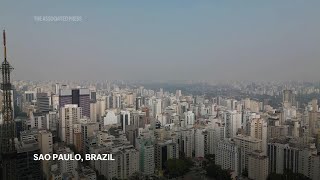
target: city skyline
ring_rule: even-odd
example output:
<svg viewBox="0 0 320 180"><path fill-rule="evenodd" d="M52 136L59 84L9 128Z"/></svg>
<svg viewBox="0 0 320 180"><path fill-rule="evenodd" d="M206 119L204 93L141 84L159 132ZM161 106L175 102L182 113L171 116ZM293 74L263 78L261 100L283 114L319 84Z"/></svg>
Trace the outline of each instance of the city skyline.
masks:
<svg viewBox="0 0 320 180"><path fill-rule="evenodd" d="M319 57L320 37L318 33L320 29L320 24L317 20L319 13L317 9L319 2L315 1L302 2L296 1L274 1L249 3L245 2L213 2L209 1L197 2L188 1L158 2L151 3L146 1L132 2L112 2L88 3L75 1L42 3L35 1L27 1L18 6L11 2L4 2L0 8L0 27L7 30L8 36L8 60L18 71L12 74L12 79L31 80L50 80L54 79L87 80L119 79L128 80L204 80L209 81L252 80L257 81L280 80L301 80L312 81L317 80L320 74L317 68L320 64ZM82 20L78 22L37 22L34 16L81 16Z"/></svg>

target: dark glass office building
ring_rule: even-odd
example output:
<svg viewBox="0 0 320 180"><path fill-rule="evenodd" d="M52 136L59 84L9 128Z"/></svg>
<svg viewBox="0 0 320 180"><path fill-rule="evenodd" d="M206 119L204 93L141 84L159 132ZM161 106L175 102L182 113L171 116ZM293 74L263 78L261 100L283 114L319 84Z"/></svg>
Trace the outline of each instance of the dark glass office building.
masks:
<svg viewBox="0 0 320 180"><path fill-rule="evenodd" d="M77 106L82 108L82 114L83 116L90 117L90 93L89 89L74 89L70 90L60 90L59 97L59 106L62 107L67 104L76 104L79 105Z"/></svg>

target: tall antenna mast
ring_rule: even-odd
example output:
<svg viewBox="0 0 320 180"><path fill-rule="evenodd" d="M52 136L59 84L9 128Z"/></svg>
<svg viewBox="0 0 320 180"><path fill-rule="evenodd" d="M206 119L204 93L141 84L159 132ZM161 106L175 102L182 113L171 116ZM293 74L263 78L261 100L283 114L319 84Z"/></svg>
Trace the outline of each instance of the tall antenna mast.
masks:
<svg viewBox="0 0 320 180"><path fill-rule="evenodd" d="M2 113L3 122L0 126L0 147L1 169L1 175L0 179L15 179L15 172L16 160L15 162L16 156L16 152L15 143L14 139L16 138L15 127L14 117L13 113L12 92L12 86L10 80L10 74L13 69L7 60L6 47L6 34L4 29L3 34L4 56L4 60L2 63L0 68L2 77L1 87L3 100Z"/></svg>

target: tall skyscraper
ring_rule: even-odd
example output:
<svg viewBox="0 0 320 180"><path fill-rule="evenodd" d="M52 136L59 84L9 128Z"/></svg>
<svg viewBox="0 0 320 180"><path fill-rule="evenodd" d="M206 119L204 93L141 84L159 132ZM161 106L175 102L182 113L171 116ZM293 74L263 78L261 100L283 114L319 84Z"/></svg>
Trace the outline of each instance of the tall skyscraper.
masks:
<svg viewBox="0 0 320 180"><path fill-rule="evenodd" d="M64 90L62 89L60 90L59 99L59 106L62 107L67 104L75 104L82 108L82 115L88 117L89 119L90 115L90 93L89 89L71 89L73 90L68 89Z"/></svg>
<svg viewBox="0 0 320 180"><path fill-rule="evenodd" d="M15 143L14 139L16 136L15 129L15 125L13 117L13 109L11 95L12 88L10 80L10 74L13 68L7 60L6 55L6 40L5 31L3 31L4 56L4 58L1 67L2 77L2 81L1 88L3 92L3 104L2 109L3 121L1 125L0 136L0 146L1 157L2 179L15 179L16 161L16 154Z"/></svg>

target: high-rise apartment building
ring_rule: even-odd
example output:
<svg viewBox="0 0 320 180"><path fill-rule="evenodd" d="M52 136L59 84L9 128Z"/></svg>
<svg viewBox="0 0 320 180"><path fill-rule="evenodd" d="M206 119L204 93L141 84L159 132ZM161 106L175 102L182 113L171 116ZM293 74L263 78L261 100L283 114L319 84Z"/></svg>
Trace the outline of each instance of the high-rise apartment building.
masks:
<svg viewBox="0 0 320 180"><path fill-rule="evenodd" d="M50 111L50 112L46 114L46 126L45 128L51 131L54 138L58 137L58 130L59 116L57 111Z"/></svg>
<svg viewBox="0 0 320 180"><path fill-rule="evenodd" d="M136 97L136 101L135 106L136 106L136 110L139 110L142 105L142 101L141 97Z"/></svg>
<svg viewBox="0 0 320 180"><path fill-rule="evenodd" d="M169 159L178 159L179 157L179 148L177 143L170 140L169 141L165 141L156 143L155 148L155 168L160 171L164 168L165 162Z"/></svg>
<svg viewBox="0 0 320 180"><path fill-rule="evenodd" d="M112 158L116 160L108 161L97 161L96 164L97 164L96 168L99 173L100 174L104 176L107 180L111 180L116 178L119 179L130 179L128 178L134 174L134 173L139 172L139 153L133 146L129 146L122 149L118 149L114 148L115 149L101 151L96 153L96 154L105 153L113 154Z"/></svg>
<svg viewBox="0 0 320 180"><path fill-rule="evenodd" d="M221 168L227 170L232 170L236 176L240 174L240 170L239 166L240 162L240 150L238 146L233 142L229 140L225 140L223 141L219 141L217 144L216 150L215 153L215 162L216 164L221 166Z"/></svg>
<svg viewBox="0 0 320 180"><path fill-rule="evenodd" d="M120 94L118 93L113 93L112 102L113 108L121 108L122 106L122 99Z"/></svg>
<svg viewBox="0 0 320 180"><path fill-rule="evenodd" d="M184 122L183 126L189 128L187 127L192 127L194 125L195 121L195 115L192 111L188 111L184 113Z"/></svg>
<svg viewBox="0 0 320 180"><path fill-rule="evenodd" d="M268 176L268 158L263 152L259 151L254 151L249 155L248 166L248 176L250 179L259 180L266 180Z"/></svg>
<svg viewBox="0 0 320 180"><path fill-rule="evenodd" d="M91 101L90 104L90 118L91 122L97 122L97 102L95 101Z"/></svg>
<svg viewBox="0 0 320 180"><path fill-rule="evenodd" d="M43 155L48 154L52 155L53 151L53 136L51 132L46 130L41 130L40 132L39 130L38 140L40 151L41 154ZM42 162L41 160L42 167L42 171L45 178L49 178L50 175L49 162L50 161L44 160Z"/></svg>
<svg viewBox="0 0 320 180"><path fill-rule="evenodd" d="M236 136L238 129L242 128L241 127L241 123L242 119L241 113L234 110L235 111L225 111L224 114L225 132L225 137L228 138L234 138L232 137Z"/></svg>
<svg viewBox="0 0 320 180"><path fill-rule="evenodd" d="M153 103L152 109L153 113L153 117L155 117L155 118L162 113L161 99L155 99Z"/></svg>
<svg viewBox="0 0 320 180"><path fill-rule="evenodd" d="M152 140L151 138L138 137L136 140L136 147L139 152L139 159L140 157L139 163L139 167L141 172L146 175L153 175L155 170L155 158L154 154L155 154L153 141Z"/></svg>
<svg viewBox="0 0 320 180"><path fill-rule="evenodd" d="M206 134L205 133L205 129L195 129L194 135L195 141L194 139L195 147L195 157L204 157L205 153L205 144L206 146L205 138Z"/></svg>
<svg viewBox="0 0 320 180"><path fill-rule="evenodd" d="M252 119L250 123L250 136L254 138L256 138L262 140L262 145L261 149L266 156L267 152L267 132L268 130L267 121L264 120L266 119L260 118L254 118L256 119Z"/></svg>
<svg viewBox="0 0 320 180"><path fill-rule="evenodd" d="M36 99L36 92L32 91L25 91L24 94L24 101L30 103L34 100Z"/></svg>
<svg viewBox="0 0 320 180"><path fill-rule="evenodd" d="M90 100L94 102L97 100L97 92L93 90L91 90L90 93Z"/></svg>
<svg viewBox="0 0 320 180"><path fill-rule="evenodd" d="M106 112L105 113L106 107L106 96L101 96L103 97L98 97L96 100L96 109L97 113L96 111L97 117L100 121L102 117L105 116Z"/></svg>
<svg viewBox="0 0 320 180"><path fill-rule="evenodd" d="M73 144L73 130L74 126L72 125L79 123L79 120L83 117L81 116L82 108L75 104L67 104L63 106L65 107L61 107L60 110L59 134L60 140L67 143L68 144Z"/></svg>
<svg viewBox="0 0 320 180"><path fill-rule="evenodd" d="M83 142L86 142L88 138L92 137L95 130L97 130L97 124L95 123L81 123L81 129L82 145L82 154L84 154L89 153L85 147L85 143Z"/></svg>
<svg viewBox="0 0 320 180"><path fill-rule="evenodd" d="M248 136L238 135L233 138L235 143L240 149L240 171L241 173L248 170L248 164L249 154L253 152L254 151L261 151L262 140Z"/></svg>
<svg viewBox="0 0 320 180"><path fill-rule="evenodd" d="M130 112L128 111L121 111L120 114L120 121L123 132L127 131L126 130L126 126L131 124L130 121Z"/></svg>
<svg viewBox="0 0 320 180"><path fill-rule="evenodd" d="M59 171L61 174L66 173L74 173L78 167L78 164L79 162L75 160L61 160L63 161L58 161L59 165ZM74 153L70 148L62 147L64 148L60 148L57 150L57 154L62 154L69 155L74 157L75 154Z"/></svg>
<svg viewBox="0 0 320 180"><path fill-rule="evenodd" d="M186 156L184 157L188 157L192 158L194 149L194 130L192 129L183 129L185 130L181 130L179 134L180 134L179 141L179 151L183 153Z"/></svg>
<svg viewBox="0 0 320 180"><path fill-rule="evenodd" d="M272 173L282 174L286 171L284 170L289 170L293 172L294 173L298 173L299 167L299 149L295 147L291 147L289 144L278 142L271 142L273 143L268 143L268 147L269 167L269 172Z"/></svg>
<svg viewBox="0 0 320 180"><path fill-rule="evenodd" d="M294 105L295 96L294 95L292 91L293 90L283 90L283 107L287 108L291 108L292 105Z"/></svg>

